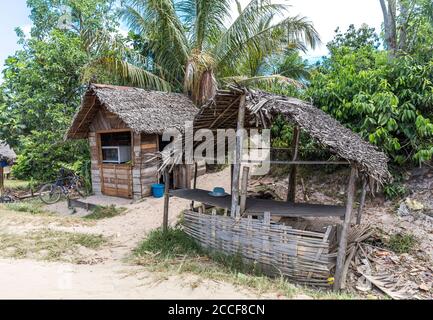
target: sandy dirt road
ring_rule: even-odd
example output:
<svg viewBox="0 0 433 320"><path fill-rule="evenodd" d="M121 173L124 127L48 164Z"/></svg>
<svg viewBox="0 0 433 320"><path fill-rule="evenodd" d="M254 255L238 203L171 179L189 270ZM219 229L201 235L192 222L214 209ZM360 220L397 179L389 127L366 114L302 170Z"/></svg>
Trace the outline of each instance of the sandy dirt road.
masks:
<svg viewBox="0 0 433 320"><path fill-rule="evenodd" d="M94 225L76 225L68 226L48 225L50 229L74 232L101 234L111 239L110 247L89 254L88 260L93 264L75 264L55 262L46 262L27 259L0 259L0 298L5 299L12 298L59 299L82 298L87 299L110 298L145 299L164 298L174 298L187 299L258 298L255 294L245 289L236 287L228 283L212 281L192 275L178 274L168 276L150 272L136 266L129 265L124 260L144 237L152 230L162 225L163 199L148 198L141 202L135 203L120 199L94 196L88 200L94 203L106 204L115 202L116 204L128 208L124 214L108 219L100 220ZM9 232L24 232L47 227L46 223L38 223L38 216L35 215L18 223L5 219L0 221L0 228ZM198 177L198 187L211 190L215 186L222 186L229 190L228 170L221 172ZM172 197L170 201L169 223L174 224L182 210L188 208L190 202ZM66 215L68 211L64 202L49 209Z"/></svg>
<svg viewBox="0 0 433 320"><path fill-rule="evenodd" d="M78 265L59 263L38 262L31 260L22 260L0 259L0 299L224 299L236 299L257 298L257 296L250 292L227 283L201 279L195 276L174 275L162 278L150 272L145 272L142 268L118 264Z"/></svg>

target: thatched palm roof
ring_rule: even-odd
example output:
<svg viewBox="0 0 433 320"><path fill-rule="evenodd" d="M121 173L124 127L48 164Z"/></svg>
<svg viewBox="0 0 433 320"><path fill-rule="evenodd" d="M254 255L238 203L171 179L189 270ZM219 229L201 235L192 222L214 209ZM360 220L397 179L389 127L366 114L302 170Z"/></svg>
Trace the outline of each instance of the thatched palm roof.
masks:
<svg viewBox="0 0 433 320"><path fill-rule="evenodd" d="M78 139L87 137L90 125L98 110L102 107L115 114L125 123L127 127L138 133L142 132L150 134L162 134L165 129L172 128L182 130L187 120L191 121L197 113L198 109L188 97L182 94L153 91L137 88L95 84L90 85L83 98L81 107L76 114L70 127L66 135L67 138Z"/></svg>
<svg viewBox="0 0 433 320"><path fill-rule="evenodd" d="M13 149L5 142L0 140L0 161L4 161L5 159L8 163L12 163L16 158L16 155Z"/></svg>
<svg viewBox="0 0 433 320"><path fill-rule="evenodd" d="M201 109L194 122L194 129L206 128L219 129L236 128L240 96L246 93L246 104L245 127L270 128L273 120L279 115L300 126L303 130L336 155L357 165L360 171L380 183L390 180L391 176L387 166L388 159L385 154L369 143L365 141L357 134L342 125L328 114L308 103L294 98L275 95L264 92L236 88L226 91L219 91L211 101Z"/></svg>

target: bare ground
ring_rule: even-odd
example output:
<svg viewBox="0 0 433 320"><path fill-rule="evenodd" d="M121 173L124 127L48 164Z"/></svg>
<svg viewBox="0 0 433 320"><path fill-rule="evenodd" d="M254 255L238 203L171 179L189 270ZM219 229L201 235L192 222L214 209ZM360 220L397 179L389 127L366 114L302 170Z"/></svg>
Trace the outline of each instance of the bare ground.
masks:
<svg viewBox="0 0 433 320"><path fill-rule="evenodd" d="M0 210L0 233L21 235L31 232L48 229L67 232L103 235L110 243L96 250L80 247L74 261L81 263L48 262L26 259L16 259L4 258L0 259L0 298L130 298L134 299L149 298L178 298L185 299L208 298L282 298L278 293L260 295L253 290L223 282L217 282L189 274L178 274L168 275L147 271L140 267L129 264L127 259L132 251L148 232L160 226L162 222L163 199L148 198L137 203L122 199L96 196L87 198L89 202L102 205L113 204L127 208L121 215L97 221L84 220L80 217L87 213L79 210L73 216L64 202L48 207L49 211L55 212L56 216L44 215L35 215ZM387 202L380 198L368 200L362 222L374 226L386 235L405 233L413 235L417 240L416 248L409 254L389 254L382 250L376 252L379 256L375 257L386 270L401 276L417 290L423 290L424 296L432 296L433 229L430 215L417 213L402 217L395 214L399 203ZM330 175L312 174L298 185L297 200L331 204L342 204L344 200L346 178L343 171ZM198 187L211 190L214 186L221 186L229 190L229 169L221 172L209 174L198 178ZM170 199L169 224L175 224L181 211L189 207L189 201L174 198ZM267 177L261 180L266 184L270 184L277 195L284 199L287 184L286 180ZM421 194L424 202L433 198L430 184L418 192L415 185L411 198ZM381 296L377 290L367 294ZM297 298L311 298L308 296L300 296ZM251 181L253 185L258 181Z"/></svg>
<svg viewBox="0 0 433 320"><path fill-rule="evenodd" d="M362 225L368 225L375 230L374 237L382 241L399 234L412 236L416 242L412 250L406 253L395 253L383 246L383 242L373 246L368 254L371 259L371 265L376 273L386 275L390 282L398 285L408 292L408 298L433 299L433 180L433 169L423 168L407 172L404 184L408 190L409 196L387 202L382 195L378 194L374 197L368 196L362 218ZM304 181L298 181L297 193L296 197L299 202L306 202L343 205L345 200L345 190L348 179L348 172L342 170L328 175L321 172L304 172ZM265 177L255 181L256 185L269 185L271 190L279 197L284 199L287 191L287 179L277 179L270 177ZM359 275L355 269L348 276L349 290L358 294L384 296L383 292L376 290L359 291ZM408 214L403 216L398 213L399 205L408 199L416 200L423 209L419 210L413 210Z"/></svg>
<svg viewBox="0 0 433 320"><path fill-rule="evenodd" d="M26 259L16 259L4 258L0 259L0 298L86 298L90 299L103 298L121 298L140 299L147 298L214 299L223 298L244 299L260 297L255 292L228 283L204 279L194 275L176 274L170 276L146 271L141 267L130 265L126 260L132 251L148 232L162 225L163 199L147 198L139 203L132 203L128 200L93 195L86 200L92 203L104 205L113 204L127 208L125 212L118 216L97 221L88 221L80 218L84 213L80 211L71 216L65 202L50 206L46 209L58 215L31 215L27 213L18 213L0 209L0 232L13 235L22 235L30 232L41 231L46 229L66 232L103 235L110 243L97 250L79 248L75 261L80 263L49 262ZM226 171L203 176L198 178L198 187L210 189L217 185L230 189ZM181 211L189 206L189 201L174 198L170 199L169 224L175 224ZM261 298L273 298L278 296L269 294Z"/></svg>

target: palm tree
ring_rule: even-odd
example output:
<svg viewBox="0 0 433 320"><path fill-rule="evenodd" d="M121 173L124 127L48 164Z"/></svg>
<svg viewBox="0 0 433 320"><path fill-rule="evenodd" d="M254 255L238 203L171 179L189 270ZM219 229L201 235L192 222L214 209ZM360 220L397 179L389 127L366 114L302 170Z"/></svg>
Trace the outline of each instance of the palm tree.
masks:
<svg viewBox="0 0 433 320"><path fill-rule="evenodd" d="M197 104L201 104L216 92L217 80L245 76L237 79L244 81L251 79L259 80L282 77L278 75L262 77L258 75L259 66L265 57L288 48L304 49L308 46L314 48L319 41L319 36L311 23L304 17L284 17L290 7L286 4L276 4L268 0L251 0L243 10L237 0L238 15L233 19L231 12L231 0L124 0L121 11L121 16L132 31L140 36L151 54L143 58L137 54L129 55L127 50L115 54L101 59L98 63L104 63L132 84L158 89L181 88L190 95ZM249 64L248 73L244 67Z"/></svg>

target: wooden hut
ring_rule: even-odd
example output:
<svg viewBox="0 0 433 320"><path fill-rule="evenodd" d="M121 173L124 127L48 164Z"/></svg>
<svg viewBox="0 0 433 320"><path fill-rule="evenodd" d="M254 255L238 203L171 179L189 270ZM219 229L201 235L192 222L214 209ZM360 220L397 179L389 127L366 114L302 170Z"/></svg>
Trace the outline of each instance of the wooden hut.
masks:
<svg viewBox="0 0 433 320"><path fill-rule="evenodd" d="M5 142L0 140L0 191L1 193L4 187L4 180L5 172L6 168L12 165L16 158L16 155L13 149Z"/></svg>
<svg viewBox="0 0 433 320"><path fill-rule="evenodd" d="M170 195L201 203L208 207L222 208L231 216L225 217L214 216L209 218L197 212L193 205L185 215L185 230L204 245L220 249L229 253L235 253L241 250L244 256L253 262L262 262L271 267L277 266L279 272L299 282L326 285L329 277L335 277L334 289L339 289L343 286L348 232L352 222L352 213L355 200L357 180L362 180L363 190L360 197L359 221L365 197L367 183L371 190L392 178L387 167L388 158L385 154L321 110L306 102L296 99L233 86L228 90L220 90L208 104L201 108L194 121L194 130L206 128L211 130L224 129L237 129L235 162L232 166L232 186L231 195L214 199L207 190L194 189L169 191ZM248 176L248 164L240 157L243 146L243 129L269 128L276 117L281 117L294 125L294 132L291 151L291 161L275 161L271 159L269 163L286 164L290 166L287 201L280 201L251 198L247 196ZM345 206L333 206L316 204L296 203L295 196L297 165L330 165L346 165L351 168L347 188L347 200ZM272 217L306 218L340 217L343 222L336 230L335 239L338 239L338 252L334 255L330 254L329 230L323 233L306 232L289 227L270 223ZM299 135L302 130L335 155L336 160L328 161L304 161L298 158ZM329 274L333 268L335 265L335 274ZM241 181L241 165L244 165Z"/></svg>
<svg viewBox="0 0 433 320"><path fill-rule="evenodd" d="M159 182L158 161L154 156L157 152L162 150L168 142L162 141L162 135L165 129L175 128L182 132L186 121L191 121L197 113L198 109L188 97L182 94L151 91L137 88L95 84L91 84L84 95L81 106L76 114L66 135L67 139L88 139L91 151L91 161L92 183L94 194L100 194L137 199L150 195L151 191L151 185ZM171 188L188 187L191 182L188 178L189 170L177 165L170 183Z"/></svg>

